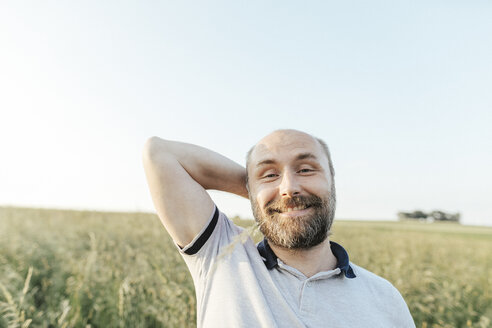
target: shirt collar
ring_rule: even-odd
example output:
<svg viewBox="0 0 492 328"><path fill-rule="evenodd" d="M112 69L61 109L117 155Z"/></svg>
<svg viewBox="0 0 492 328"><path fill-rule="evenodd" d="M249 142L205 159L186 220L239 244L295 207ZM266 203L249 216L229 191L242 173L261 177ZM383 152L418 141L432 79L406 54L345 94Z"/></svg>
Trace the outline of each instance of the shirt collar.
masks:
<svg viewBox="0 0 492 328"><path fill-rule="evenodd" d="M356 276L352 268L351 268L348 255L346 251L342 246L337 243L330 241L330 247L332 252L337 259L337 267L344 273L345 277L350 278L355 278ZM268 270L271 270L278 265L278 258L273 251L268 243L267 239L265 239L256 246Z"/></svg>

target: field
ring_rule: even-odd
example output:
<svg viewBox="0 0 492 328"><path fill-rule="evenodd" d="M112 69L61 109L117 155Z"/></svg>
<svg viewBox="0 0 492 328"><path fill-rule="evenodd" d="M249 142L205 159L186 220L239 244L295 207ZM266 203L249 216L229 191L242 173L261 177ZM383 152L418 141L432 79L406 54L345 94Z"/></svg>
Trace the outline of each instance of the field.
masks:
<svg viewBox="0 0 492 328"><path fill-rule="evenodd" d="M0 208L0 327L195 327L195 298L193 286L185 265L157 217L147 213L111 213L9 208ZM352 261L391 281L402 293L418 327L492 327L492 228L465 227L454 224L406 222L371 222L339 221L334 224L331 239L340 243L347 249ZM238 221L243 225L248 225L250 221Z"/></svg>

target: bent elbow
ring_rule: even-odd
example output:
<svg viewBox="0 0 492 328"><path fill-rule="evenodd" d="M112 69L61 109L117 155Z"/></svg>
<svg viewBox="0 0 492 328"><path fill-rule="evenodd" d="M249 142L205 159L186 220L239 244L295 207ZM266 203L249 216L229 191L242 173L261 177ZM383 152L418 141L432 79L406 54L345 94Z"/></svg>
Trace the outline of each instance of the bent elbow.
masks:
<svg viewBox="0 0 492 328"><path fill-rule="evenodd" d="M165 148L166 141L156 136L151 136L153 137L148 138L145 143L143 148L142 157L143 161L146 162L153 162L157 159L159 155L161 155L166 152L166 146Z"/></svg>

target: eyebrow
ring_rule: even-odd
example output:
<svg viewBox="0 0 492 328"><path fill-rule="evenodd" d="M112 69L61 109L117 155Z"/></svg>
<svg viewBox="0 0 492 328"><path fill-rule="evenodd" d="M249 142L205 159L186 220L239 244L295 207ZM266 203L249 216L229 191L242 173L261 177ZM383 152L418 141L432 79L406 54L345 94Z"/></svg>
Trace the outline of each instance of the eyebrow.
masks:
<svg viewBox="0 0 492 328"><path fill-rule="evenodd" d="M260 162L256 164L256 167L262 166L263 165L274 164L277 162L273 159L265 159L267 160L260 161Z"/></svg>
<svg viewBox="0 0 492 328"><path fill-rule="evenodd" d="M314 154L310 153L302 153L298 155L295 160L297 161L299 160L308 159L312 159L317 160L317 158Z"/></svg>
<svg viewBox="0 0 492 328"><path fill-rule="evenodd" d="M314 154L310 153L301 153L295 158L295 162L296 161L307 159L312 159L316 160L318 159ZM272 159L266 159L257 163L256 166L257 167L264 165L274 164L277 163L276 160Z"/></svg>

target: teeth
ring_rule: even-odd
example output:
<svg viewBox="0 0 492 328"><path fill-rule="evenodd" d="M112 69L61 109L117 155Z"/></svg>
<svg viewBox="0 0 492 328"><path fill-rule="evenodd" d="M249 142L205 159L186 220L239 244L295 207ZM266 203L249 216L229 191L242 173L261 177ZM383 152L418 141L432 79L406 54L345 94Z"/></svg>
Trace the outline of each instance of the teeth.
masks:
<svg viewBox="0 0 492 328"><path fill-rule="evenodd" d="M287 208L286 212L288 212L297 211L302 210L306 208L302 206L295 206L297 207L289 208L291 207Z"/></svg>

